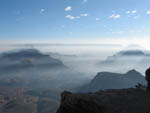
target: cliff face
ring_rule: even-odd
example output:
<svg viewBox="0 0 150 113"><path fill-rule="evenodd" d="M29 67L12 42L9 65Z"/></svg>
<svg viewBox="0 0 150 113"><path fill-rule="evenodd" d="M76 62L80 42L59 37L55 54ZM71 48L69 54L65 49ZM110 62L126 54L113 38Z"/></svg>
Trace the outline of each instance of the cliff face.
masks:
<svg viewBox="0 0 150 113"><path fill-rule="evenodd" d="M61 95L61 104L59 108L56 113L150 113L150 106L149 108L150 102L150 92L145 91L141 89L119 89L117 90L112 90L102 91L94 93L80 94L73 94L69 92L63 92Z"/></svg>

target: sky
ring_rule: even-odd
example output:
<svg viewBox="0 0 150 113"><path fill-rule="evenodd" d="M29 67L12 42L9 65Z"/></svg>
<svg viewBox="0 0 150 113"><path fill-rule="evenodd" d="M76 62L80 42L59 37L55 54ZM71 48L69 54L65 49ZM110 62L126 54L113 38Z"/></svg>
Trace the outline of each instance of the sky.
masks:
<svg viewBox="0 0 150 113"><path fill-rule="evenodd" d="M75 42L86 42L84 41L95 43L99 43L104 41L113 42L117 41L119 43L121 39L123 41L120 43L136 42L140 43L149 45L147 41L150 35L149 28L150 30L150 0L0 0L0 40L3 41L31 41L29 40L36 41L43 41L48 42L48 40L56 42L65 42L70 41Z"/></svg>

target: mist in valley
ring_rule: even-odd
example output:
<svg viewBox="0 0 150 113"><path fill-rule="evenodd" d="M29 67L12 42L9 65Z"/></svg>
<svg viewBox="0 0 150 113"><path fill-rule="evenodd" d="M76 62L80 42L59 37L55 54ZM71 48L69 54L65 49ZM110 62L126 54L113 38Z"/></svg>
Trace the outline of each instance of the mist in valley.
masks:
<svg viewBox="0 0 150 113"><path fill-rule="evenodd" d="M117 61L113 63L108 63L108 60L109 62L111 56L115 56L115 54L120 53L118 52L123 51L138 50L147 53L150 51L146 51L143 47L136 45L124 46L120 45L104 44L59 44L33 44L27 45L29 44L23 45L16 45L18 44L14 45L5 46L5 49L1 48L1 53L4 52L8 52L15 51L23 49L36 49L43 53L43 54L47 54L54 58L58 59L66 66L73 71L82 73L88 78L92 79L97 73L102 71L115 72L122 73L126 72L131 69L137 69L137 71L140 71L143 75L146 67L147 68L148 67L148 63L146 62L141 63L143 64L138 64L143 60L148 58L149 57L135 55L131 56L117 56L119 57L115 59L113 59ZM144 65L143 69L140 65ZM117 60L121 59L120 60L120 61ZM123 62L123 66L122 64Z"/></svg>
<svg viewBox="0 0 150 113"><path fill-rule="evenodd" d="M122 74L126 73L125 76L134 75L138 76L132 81L128 78L123 78L125 86L120 84L120 88L134 86L138 82L145 84L145 81L143 76L146 68L149 67L150 53L140 46L134 45L127 46L107 44L24 44L20 45L16 44L14 45L6 45L1 48L0 61L0 85L5 87L5 94L10 95L10 89L14 88L14 89L18 88L18 87L25 90L20 90L24 96L20 98L26 98L26 96L32 96L32 98L38 97L40 99L36 101L41 108L41 110L45 110L52 111L52 113L56 113L55 112L59 105L60 99L60 93L65 90L74 92L87 91L94 91L100 88L104 88L103 86L106 82L107 79L116 80L116 84L118 87L118 82L122 81ZM109 73L105 73L107 78L103 77L96 77L101 73L110 72L110 77ZM114 78L111 78L111 73L121 73L119 78L114 74ZM105 83L101 85L92 85L93 81L97 82L93 84ZM132 71L132 69L136 69L136 71ZM47 108L46 106L52 106ZM142 73L143 75L139 75ZM3 90L3 88L0 89Z"/></svg>
<svg viewBox="0 0 150 113"><path fill-rule="evenodd" d="M110 45L112 44L105 45L97 44L90 45L86 44L80 45L73 45L69 44L71 45L52 45L44 47L34 47L36 48L43 52L47 53L52 56L61 60L65 65L74 70L80 72L85 73L87 77L91 77L91 78L98 72L103 70L98 67L96 65L97 63L101 61L106 59L108 56L112 55L121 50L121 48L124 48L120 45Z"/></svg>
<svg viewBox="0 0 150 113"><path fill-rule="evenodd" d="M85 73L87 77L91 78L96 75L97 72L106 71L113 72L124 73L132 69L136 69L144 75L145 68L149 67L147 62L139 63L143 60L149 59L147 58L149 57L145 54L149 54L149 50L145 50L145 48L139 45L130 45L126 46L114 44L61 44L63 45L55 44L50 45L40 46L41 45L37 45L31 46L34 48L39 50L44 53L48 54L53 57L59 59L68 67L75 71ZM117 56L119 57L113 60L116 60L113 64L105 65L107 61L111 57L112 57L121 52L123 52L124 51L129 51L133 52L133 55ZM143 55L139 54L141 55L135 54L134 56L134 51L138 51L143 52ZM100 63L103 62L104 62L104 64ZM119 60L120 59L121 61L116 61ZM124 65L120 64L123 63ZM141 67L144 66L143 68Z"/></svg>

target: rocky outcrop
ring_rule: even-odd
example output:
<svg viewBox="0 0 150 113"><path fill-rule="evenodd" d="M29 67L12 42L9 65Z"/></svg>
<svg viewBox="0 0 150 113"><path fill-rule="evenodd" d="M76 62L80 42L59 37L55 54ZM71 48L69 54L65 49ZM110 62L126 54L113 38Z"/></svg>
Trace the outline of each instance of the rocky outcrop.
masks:
<svg viewBox="0 0 150 113"><path fill-rule="evenodd" d="M94 93L80 94L73 94L69 92L63 92L61 95L61 104L59 108L56 113L150 113L150 106L149 108L150 102L150 92L148 92L142 89L115 89L117 90L112 90L102 91Z"/></svg>

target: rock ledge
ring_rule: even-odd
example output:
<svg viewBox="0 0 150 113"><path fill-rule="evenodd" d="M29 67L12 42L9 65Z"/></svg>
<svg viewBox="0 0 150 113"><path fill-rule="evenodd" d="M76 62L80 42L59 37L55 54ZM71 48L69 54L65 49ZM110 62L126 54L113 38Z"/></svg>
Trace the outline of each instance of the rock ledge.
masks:
<svg viewBox="0 0 150 113"><path fill-rule="evenodd" d="M61 94L61 104L59 108L56 113L150 113L150 106L149 108L150 102L150 92L145 91L141 89L134 89L130 88L132 89L125 89L111 90L101 91L94 93L78 94L74 94L70 92L66 92L66 91Z"/></svg>

